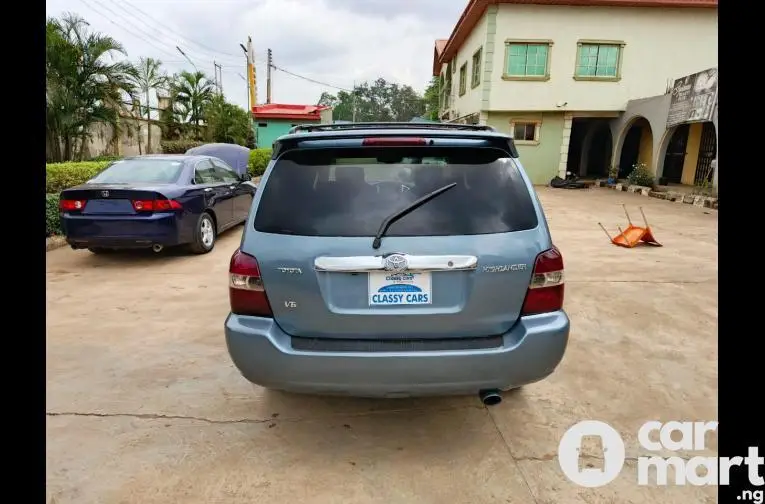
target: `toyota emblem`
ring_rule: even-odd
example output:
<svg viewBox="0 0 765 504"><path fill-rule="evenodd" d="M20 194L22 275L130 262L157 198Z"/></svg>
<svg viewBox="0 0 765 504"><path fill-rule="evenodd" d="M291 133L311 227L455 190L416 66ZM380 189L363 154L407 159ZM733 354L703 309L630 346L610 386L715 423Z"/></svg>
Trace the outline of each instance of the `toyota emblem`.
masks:
<svg viewBox="0 0 765 504"><path fill-rule="evenodd" d="M392 254L385 258L384 267L386 271L397 272L401 272L405 271L408 267L408 262L407 258L403 255L399 254Z"/></svg>

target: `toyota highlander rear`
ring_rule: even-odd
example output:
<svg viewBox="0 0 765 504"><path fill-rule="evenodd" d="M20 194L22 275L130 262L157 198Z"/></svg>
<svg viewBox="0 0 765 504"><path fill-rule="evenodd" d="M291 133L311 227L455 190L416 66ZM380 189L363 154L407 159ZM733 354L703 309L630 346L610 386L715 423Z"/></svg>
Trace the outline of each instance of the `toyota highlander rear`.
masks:
<svg viewBox="0 0 765 504"><path fill-rule="evenodd" d="M436 125L421 129L357 125L353 127L294 133L276 141L273 158L263 180L240 245L231 259L229 281L231 312L225 323L226 341L233 361L247 379L264 387L302 392L394 397L430 394L493 393L537 381L549 375L561 361L568 339L569 321L563 309L563 258L553 245L541 207L509 137L477 128Z"/></svg>

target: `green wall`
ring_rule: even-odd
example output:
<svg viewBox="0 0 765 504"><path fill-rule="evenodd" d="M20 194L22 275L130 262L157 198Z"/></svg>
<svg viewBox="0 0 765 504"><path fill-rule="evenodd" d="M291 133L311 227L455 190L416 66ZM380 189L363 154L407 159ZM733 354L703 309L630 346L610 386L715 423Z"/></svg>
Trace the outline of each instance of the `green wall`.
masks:
<svg viewBox="0 0 765 504"><path fill-rule="evenodd" d="M263 119L255 119L253 124L256 137L257 147L262 148L271 148L274 141L279 137L288 133L291 128L295 125L304 123L307 121L295 120ZM260 124L266 124L267 126L260 126Z"/></svg>
<svg viewBox="0 0 765 504"><path fill-rule="evenodd" d="M541 119L542 123L540 131L538 145L517 145L521 162L533 184L546 185L554 177L558 175L558 171L564 126L564 117L562 113L499 112L489 112L487 124L504 133L510 133L510 120L514 118L518 120L525 118L537 120Z"/></svg>

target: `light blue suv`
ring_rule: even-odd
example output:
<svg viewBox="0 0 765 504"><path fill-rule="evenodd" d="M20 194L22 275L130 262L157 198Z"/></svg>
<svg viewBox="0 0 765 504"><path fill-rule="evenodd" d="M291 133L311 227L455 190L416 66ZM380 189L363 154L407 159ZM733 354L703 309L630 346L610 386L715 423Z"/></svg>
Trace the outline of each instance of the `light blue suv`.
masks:
<svg viewBox="0 0 765 504"><path fill-rule="evenodd" d="M253 202L240 245L230 261L230 313L225 322L226 341L232 360L247 380L267 388L309 393L385 397L479 393L485 404L498 404L501 392L540 380L552 373L565 355L570 323L563 309L563 259L552 241L540 202L520 163L513 139L486 126L449 124L389 123L357 123L340 125L298 126L274 143L272 158Z"/></svg>

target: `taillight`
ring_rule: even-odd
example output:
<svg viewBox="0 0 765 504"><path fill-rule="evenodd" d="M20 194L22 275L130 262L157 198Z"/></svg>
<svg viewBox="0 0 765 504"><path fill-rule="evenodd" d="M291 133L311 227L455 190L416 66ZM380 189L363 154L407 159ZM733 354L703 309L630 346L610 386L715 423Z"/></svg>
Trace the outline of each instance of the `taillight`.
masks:
<svg viewBox="0 0 765 504"><path fill-rule="evenodd" d="M558 248L554 247L537 256L531 280L522 309L522 315L530 315L551 312L562 309L564 296L564 269L562 256Z"/></svg>
<svg viewBox="0 0 765 504"><path fill-rule="evenodd" d="M84 209L88 200L60 200L59 208L63 211L78 211Z"/></svg>
<svg viewBox="0 0 765 504"><path fill-rule="evenodd" d="M134 209L138 212L155 212L177 210L182 209L182 205L178 202L174 200L162 199L157 200L133 200L132 203Z"/></svg>
<svg viewBox="0 0 765 504"><path fill-rule="evenodd" d="M272 310L265 291L260 272L258 263L255 257L246 254L237 249L231 258L229 272L229 292L231 312L238 315L246 315L262 317L273 317Z"/></svg>
<svg viewBox="0 0 765 504"><path fill-rule="evenodd" d="M423 145L427 144L426 138L412 137L373 137L371 138L365 138L362 142L362 146L400 146Z"/></svg>

